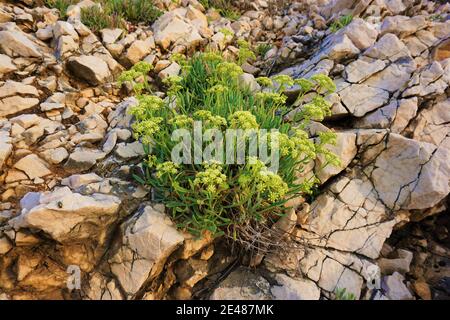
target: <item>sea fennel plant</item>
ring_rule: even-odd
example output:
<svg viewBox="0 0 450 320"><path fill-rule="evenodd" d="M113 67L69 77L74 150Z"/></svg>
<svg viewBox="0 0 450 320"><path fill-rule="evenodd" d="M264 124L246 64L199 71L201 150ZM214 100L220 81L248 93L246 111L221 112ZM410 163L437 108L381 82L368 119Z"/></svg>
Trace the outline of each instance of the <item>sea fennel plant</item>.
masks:
<svg viewBox="0 0 450 320"><path fill-rule="evenodd" d="M134 85L138 104L130 110L135 119L133 127L135 137L144 143L147 156L143 164L144 174L135 176L137 180L152 187L153 201L162 201L179 227L198 235L207 230L215 234L225 234L231 238L246 241L241 232L245 227L259 230L261 226L270 227L286 210L286 203L289 199L310 193L317 182L315 178L305 180L299 178L307 163L314 160L318 154L324 154L328 162L336 164L338 160L325 146L336 141L333 133L322 133L316 138L309 137L306 128L310 120L320 121L330 113L330 104L323 98L335 90L334 84L328 77L320 75L307 79L293 79L287 76L263 77L256 79L262 88L254 93L241 82L242 70L235 62L225 60L217 52L197 53L189 60L178 54L171 58L182 66L181 76L166 78L167 95L164 99L151 95L146 78L151 66L141 62L121 75L120 82L128 81ZM228 161L220 148L210 148L220 139L210 133L214 127L216 133L222 133L223 145L231 146L231 153L237 160L237 154L263 142L268 142L270 152L278 151L278 165L275 171L268 162L245 151L244 162ZM316 92L315 98L306 102L295 122L285 122L282 117L289 111L283 91L290 85L298 85L300 89L299 100L307 93ZM198 148L205 151L212 149L213 160L205 161L196 155L190 156ZM195 130L200 130L203 141L182 140L186 136L195 136ZM173 159L174 154L188 154L188 161L178 162ZM229 130L242 130L239 137L226 135Z"/></svg>

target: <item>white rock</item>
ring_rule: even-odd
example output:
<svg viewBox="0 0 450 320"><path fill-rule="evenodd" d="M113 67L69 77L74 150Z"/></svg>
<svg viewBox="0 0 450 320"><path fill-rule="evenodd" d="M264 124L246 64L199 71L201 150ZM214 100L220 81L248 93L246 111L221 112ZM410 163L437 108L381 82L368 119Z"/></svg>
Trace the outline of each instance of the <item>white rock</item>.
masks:
<svg viewBox="0 0 450 320"><path fill-rule="evenodd" d="M53 26L53 33L55 38L57 39L62 36L70 36L73 40L78 41L79 37L75 29L72 24L69 23L64 21L57 21Z"/></svg>
<svg viewBox="0 0 450 320"><path fill-rule="evenodd" d="M19 56L24 57L35 57L37 58L42 56L37 47L31 40L27 38L23 32L17 31L16 32L10 31L0 31L0 47L4 53L11 57Z"/></svg>
<svg viewBox="0 0 450 320"><path fill-rule="evenodd" d="M125 55L129 62L133 65L140 61L151 52L151 49L155 47L155 45L153 37L150 37L145 40L138 40L134 41L128 49Z"/></svg>
<svg viewBox="0 0 450 320"><path fill-rule="evenodd" d="M379 39L374 45L367 49L364 53L365 56L376 59L395 61L401 57L410 56L409 52L405 44L394 35L389 33Z"/></svg>
<svg viewBox="0 0 450 320"><path fill-rule="evenodd" d="M41 28L36 31L36 37L41 40L44 41L46 41L52 38L53 38L53 27L50 25L49 25L44 28Z"/></svg>
<svg viewBox="0 0 450 320"><path fill-rule="evenodd" d="M145 154L142 144L138 141L134 141L136 142L128 143L119 143L115 152L115 154L121 158L126 159L130 159L141 156Z"/></svg>
<svg viewBox="0 0 450 320"><path fill-rule="evenodd" d="M121 201L116 197L111 195L97 194L86 196L76 193L72 193L69 188L64 187L50 192L46 192L35 195L35 200L25 207L23 207L21 214L16 218L9 220L9 224L15 228L33 228L41 230L47 233L54 239L61 242L88 239L92 237L100 239L105 238L103 232L107 227L111 223L116 219L116 215Z"/></svg>
<svg viewBox="0 0 450 320"><path fill-rule="evenodd" d="M345 69L345 76L346 80L352 83L361 83L372 75L381 70L385 68L386 64L383 60L376 59L372 59L367 57L363 57L349 64Z"/></svg>
<svg viewBox="0 0 450 320"><path fill-rule="evenodd" d="M154 37L156 44L160 45L164 49L168 49L171 44L174 43L184 44L191 47L196 45L202 41L203 39L195 27L193 26L181 16L176 12L168 12L163 15L154 23L153 27L154 33Z"/></svg>
<svg viewBox="0 0 450 320"><path fill-rule="evenodd" d="M342 34L340 35L334 35L330 38L329 38L324 47L315 57L314 62L320 60L325 57L327 57L332 60L339 61L345 58L347 59L356 55L360 52L360 51L352 42L346 34Z"/></svg>
<svg viewBox="0 0 450 320"><path fill-rule="evenodd" d="M20 94L25 95L31 95L36 97L39 96L37 89L33 86L10 80L7 80L4 84L4 85L0 87L0 98L2 98Z"/></svg>
<svg viewBox="0 0 450 320"><path fill-rule="evenodd" d="M382 287L385 291L386 296L391 300L413 300L414 298L412 294L409 290L404 283L404 277L400 273L396 272L390 276L383 277L382 282Z"/></svg>
<svg viewBox="0 0 450 320"><path fill-rule="evenodd" d="M401 133L406 127L412 119L416 116L418 108L418 98L412 98L410 99L406 99L396 100L384 107L378 109L357 120L355 124L357 128L390 128L393 133Z"/></svg>
<svg viewBox="0 0 450 320"><path fill-rule="evenodd" d="M364 84L356 84L349 86L338 93L341 97L342 101L347 108L354 116L359 117L363 116L367 113L380 107L384 105L388 102L389 96L389 92L385 90L371 87Z"/></svg>
<svg viewBox="0 0 450 320"><path fill-rule="evenodd" d="M270 290L270 285L268 281L262 277L243 267L240 267L229 274L225 280L221 282L217 288L215 289L210 297L211 300L266 300L271 299Z"/></svg>
<svg viewBox="0 0 450 320"><path fill-rule="evenodd" d="M68 186L72 189L76 189L82 186L84 186L95 182L99 182L103 180L101 177L94 173L89 173L87 174L75 174L63 179L61 182L62 185Z"/></svg>
<svg viewBox="0 0 450 320"><path fill-rule="evenodd" d="M61 147L59 147L59 148L47 150L41 153L41 154L44 158L45 159L52 164L58 164L65 160L69 155L69 154L65 148Z"/></svg>
<svg viewBox="0 0 450 320"><path fill-rule="evenodd" d="M97 85L102 83L111 78L111 74L108 66L105 61L95 56L82 55L82 56L71 58L68 61L68 67L75 75L93 85Z"/></svg>
<svg viewBox="0 0 450 320"><path fill-rule="evenodd" d="M133 297L147 280L155 277L160 273L165 262L169 255L184 241L184 237L176 229L169 217L149 206L145 206L138 211L127 221L121 226L123 236L121 240L121 246L115 254L109 261L112 272L120 283L128 298Z"/></svg>
<svg viewBox="0 0 450 320"><path fill-rule="evenodd" d="M78 45L72 37L70 36L65 35L58 38L55 55L58 58L64 57L78 49Z"/></svg>
<svg viewBox="0 0 450 320"><path fill-rule="evenodd" d="M252 74L246 73L244 73L240 75L238 81L239 81L239 85L250 90L251 92L255 92L260 90L261 88L259 84L257 82L255 78Z"/></svg>
<svg viewBox="0 0 450 320"><path fill-rule="evenodd" d="M450 166L448 159L450 156L450 150L441 147L437 148L433 145L428 143L415 141L396 134L390 134L385 150L377 156L374 164L375 168L371 174L373 184L384 204L390 208L411 210L414 209L424 209L433 207L450 193L450 187L448 182L450 179Z"/></svg>
<svg viewBox="0 0 450 320"><path fill-rule="evenodd" d="M9 56L2 54L0 54L0 75L9 73L9 72L17 70L17 67L13 64L12 60Z"/></svg>
<svg viewBox="0 0 450 320"><path fill-rule="evenodd" d="M8 131L0 129L0 173L1 171L3 166L6 161L12 152L13 146L12 147L12 142Z"/></svg>
<svg viewBox="0 0 450 320"><path fill-rule="evenodd" d="M378 36L378 32L374 26L364 20L360 18L354 18L351 23L340 31L342 33L348 36L349 38L358 49L363 50L369 47L374 44Z"/></svg>
<svg viewBox="0 0 450 320"><path fill-rule="evenodd" d="M363 83L369 86L385 90L390 92L394 92L398 90L406 87L410 79L411 75L416 69L416 65L413 59L409 57L405 57L405 58L397 60L396 62L391 64L383 70L372 76Z"/></svg>
<svg viewBox="0 0 450 320"><path fill-rule="evenodd" d="M119 28L115 28L117 29L103 29L101 30L102 42L105 44L112 44L116 42L119 39L123 32L123 30Z"/></svg>
<svg viewBox="0 0 450 320"><path fill-rule="evenodd" d="M52 172L47 168L47 164L35 154L30 154L19 160L14 166L16 168L26 173L29 178L32 179L43 177L51 174Z"/></svg>
<svg viewBox="0 0 450 320"><path fill-rule="evenodd" d="M412 17L402 16L387 16L383 21L381 28L381 34L392 33L397 35L400 37L405 37L411 35L415 33L419 30L425 28L428 24L425 16L416 16Z"/></svg>
<svg viewBox="0 0 450 320"><path fill-rule="evenodd" d="M72 153L71 153L68 159L64 165L65 170L72 172L79 172L87 170L91 168L96 164L97 160L104 158L106 154L105 153L95 149L78 148Z"/></svg>
<svg viewBox="0 0 450 320"><path fill-rule="evenodd" d="M319 155L315 162L315 168L316 174L319 179L321 183L325 183L331 177L336 175L347 167L354 158L357 152L356 139L356 134L352 132L336 132L337 139L336 140L336 145L327 145L327 149L334 153L339 159L341 163L339 166L330 165L324 166L326 164L326 160L323 156Z"/></svg>
<svg viewBox="0 0 450 320"><path fill-rule="evenodd" d="M275 300L319 300L320 296L320 291L316 284L310 280L306 279L295 279L283 274L277 274L275 279L279 285L273 286L272 285L271 292Z"/></svg>
<svg viewBox="0 0 450 320"><path fill-rule="evenodd" d="M413 135L413 139L430 143L432 143L437 146L441 146L450 150L450 99L448 99L437 103L430 108L422 110L417 118L417 123ZM417 98L413 98L417 102Z"/></svg>
<svg viewBox="0 0 450 320"><path fill-rule="evenodd" d="M103 276L99 273L95 272L91 277L89 281L89 286L85 293L88 298L92 300L123 300L122 295L114 280L109 280Z"/></svg>

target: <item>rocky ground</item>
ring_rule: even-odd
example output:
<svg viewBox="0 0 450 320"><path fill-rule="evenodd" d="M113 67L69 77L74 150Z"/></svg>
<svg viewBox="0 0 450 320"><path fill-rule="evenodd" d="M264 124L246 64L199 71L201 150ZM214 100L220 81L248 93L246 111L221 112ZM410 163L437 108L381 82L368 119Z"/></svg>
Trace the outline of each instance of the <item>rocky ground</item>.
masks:
<svg viewBox="0 0 450 320"><path fill-rule="evenodd" d="M105 29L96 34L80 22L80 7L94 5L90 0L84 0L69 9L67 21L61 20L57 11L39 5L38 0L0 2L0 299L205 299L333 299L337 289L344 289L361 299L448 299L450 295L450 222L448 213L450 186L450 5L444 1L385 0L279 1L240 1L242 16L234 22L222 17L215 10L206 10L197 0L163 1L157 4L166 11L152 26L139 25L126 33L120 29ZM126 111L137 102L114 82L118 74L142 59L154 65L153 81L156 85L167 76L180 73L180 66L168 59L174 53L192 53L208 46L230 55L236 55L236 38L243 38L255 45L266 42L272 46L254 61L243 65L244 71L255 76L282 73L298 78L323 73L333 78L339 88L331 98L333 114L324 123L310 126L311 135L332 128L337 132L338 144L332 149L341 159L343 165L318 171L322 159L310 164L309 173L316 171L322 183L319 194L313 199L297 201L296 206L278 225L286 234L287 250L273 250L263 257L245 257L245 253L233 251L225 241L208 237L197 239L177 229L159 204L150 203L150 191L131 178L144 152L142 145L133 139L130 126L134 119ZM81 288L72 290L66 285L70 265L81 268ZM338 16L353 15L353 22L332 33L328 27ZM374 265L381 270L379 285L372 289ZM292 86L286 94L294 94L298 89Z"/></svg>

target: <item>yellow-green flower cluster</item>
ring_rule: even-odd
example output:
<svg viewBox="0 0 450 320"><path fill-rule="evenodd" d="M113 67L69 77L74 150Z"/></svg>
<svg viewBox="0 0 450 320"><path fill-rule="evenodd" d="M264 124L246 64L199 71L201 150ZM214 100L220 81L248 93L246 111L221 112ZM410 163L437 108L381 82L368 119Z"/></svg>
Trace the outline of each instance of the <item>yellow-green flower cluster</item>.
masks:
<svg viewBox="0 0 450 320"><path fill-rule="evenodd" d="M165 175L173 175L177 174L179 165L174 163L171 161L167 161L156 165L156 177L159 178L163 177Z"/></svg>
<svg viewBox="0 0 450 320"><path fill-rule="evenodd" d="M150 144L153 142L152 139L155 133L157 133L160 129L160 124L162 123L163 119L160 117L154 117L149 119L138 121L134 123L133 122L132 128L134 132L134 135L136 139L141 138L143 143L146 144Z"/></svg>
<svg viewBox="0 0 450 320"><path fill-rule="evenodd" d="M226 119L220 116L214 115L209 111L207 110L200 110L194 113L194 117L195 119L204 121L204 126L209 126L215 128L219 128L226 125L227 124Z"/></svg>
<svg viewBox="0 0 450 320"><path fill-rule="evenodd" d="M177 92L183 88L181 84L183 80L183 78L179 76L175 75L167 77L163 81L163 83L167 85L169 88L167 92L168 95L171 96L175 95Z"/></svg>
<svg viewBox="0 0 450 320"><path fill-rule="evenodd" d="M331 131L326 131L328 132L319 132L319 137L320 143L315 145L316 153L321 154L325 159L326 166L327 165L340 166L341 162L339 158L333 153L324 146L327 145L335 145L337 141L336 140L337 137L335 133Z"/></svg>
<svg viewBox="0 0 450 320"><path fill-rule="evenodd" d="M300 129L296 128L293 134L290 139L296 147L291 157L299 159L301 157L305 157L311 159L315 159L316 155L316 150L315 145L312 139L309 139L308 134L304 131Z"/></svg>
<svg viewBox="0 0 450 320"><path fill-rule="evenodd" d="M311 119L317 121L321 121L327 116L331 115L331 104L322 97L320 96L315 96L312 101L302 106L302 111L301 113L304 118L308 120Z"/></svg>
<svg viewBox="0 0 450 320"><path fill-rule="evenodd" d="M152 116L156 112L160 110L164 105L164 101L160 98L156 96L150 95L137 95L138 104L130 109L129 113L135 116L138 121L147 119L147 118Z"/></svg>
<svg viewBox="0 0 450 320"><path fill-rule="evenodd" d="M230 128L237 129L258 129L259 127L256 118L251 112L247 111L235 111L230 117L229 115Z"/></svg>
<svg viewBox="0 0 450 320"><path fill-rule="evenodd" d="M281 74L283 75L277 75L272 78L279 86L279 91L283 91L285 88L290 87L294 85L294 80L289 75L285 75Z"/></svg>
<svg viewBox="0 0 450 320"><path fill-rule="evenodd" d="M271 87L273 85L273 81L270 78L266 77L258 77L257 79L256 77L256 81L259 82L257 83L264 87Z"/></svg>
<svg viewBox="0 0 450 320"><path fill-rule="evenodd" d="M298 78L300 79L295 79L294 82L297 85L301 87L302 92L308 92L314 87L314 83L311 81L307 79L303 78Z"/></svg>
<svg viewBox="0 0 450 320"><path fill-rule="evenodd" d="M212 63L217 63L222 61L223 60L222 56L218 53L216 52L210 51L202 54L202 58L207 62Z"/></svg>
<svg viewBox="0 0 450 320"><path fill-rule="evenodd" d="M239 45L238 62L240 65L250 59L256 59L256 57L255 53L251 50L250 45L248 42L242 39L240 39L237 41L238 47Z"/></svg>
<svg viewBox="0 0 450 320"><path fill-rule="evenodd" d="M145 87L145 83L135 83L142 77L142 81L146 82L146 77L148 73L152 70L153 66L147 62L141 61L136 64L129 70L122 72L118 79L118 83L121 87L121 85L126 82L130 82L133 84L133 88L136 92L140 93Z"/></svg>
<svg viewBox="0 0 450 320"><path fill-rule="evenodd" d="M240 67L236 64L232 62L222 62L217 65L217 71L221 78L226 79L234 79L236 78L243 73L243 71L241 67Z"/></svg>
<svg viewBox="0 0 450 320"><path fill-rule="evenodd" d="M204 164L205 170L197 173L193 182L194 186L200 187L201 189L205 190L209 193L214 194L220 191L225 190L229 188L226 175L222 173L222 165L215 163L209 164Z"/></svg>
<svg viewBox="0 0 450 320"><path fill-rule="evenodd" d="M169 120L169 122L178 128L188 128L192 127L194 120L190 117L186 115L176 115L176 116Z"/></svg>
<svg viewBox="0 0 450 320"><path fill-rule="evenodd" d="M311 79L317 83L321 89L327 91L328 93L332 93L336 91L336 86L332 79L327 76L328 75L320 74L316 74L311 77Z"/></svg>
<svg viewBox="0 0 450 320"><path fill-rule="evenodd" d="M227 28L221 28L219 31L226 36L228 36L233 37L234 35L233 31Z"/></svg>
<svg viewBox="0 0 450 320"><path fill-rule="evenodd" d="M216 94L220 94L228 91L229 89L228 87L221 84L217 84L212 87L208 89L208 92Z"/></svg>
<svg viewBox="0 0 450 320"><path fill-rule="evenodd" d="M289 190L288 186L279 175L269 170L262 161L254 158L248 158L247 171L239 176L238 182L244 190L248 190L253 187L255 187L258 193L265 196L267 201L274 202L283 199Z"/></svg>
<svg viewBox="0 0 450 320"><path fill-rule="evenodd" d="M272 102L276 104L285 104L287 99L287 98L285 95L273 92L259 92L255 94L255 98L263 103L270 102Z"/></svg>
<svg viewBox="0 0 450 320"><path fill-rule="evenodd" d="M290 137L286 134L277 131L275 132L271 132L270 135L270 139L272 142L275 138L279 141L278 142L279 147L281 156L288 156L292 154L296 147L293 141L288 138Z"/></svg>
<svg viewBox="0 0 450 320"><path fill-rule="evenodd" d="M182 66L187 64L187 60L185 55L180 53L175 53L170 57L170 61L178 63L181 67Z"/></svg>
<svg viewBox="0 0 450 320"><path fill-rule="evenodd" d="M158 159L157 161L157 159L155 155L149 155L147 160L146 163L149 168L151 168L156 167Z"/></svg>
<svg viewBox="0 0 450 320"><path fill-rule="evenodd" d="M314 143L308 136L307 132L297 128L293 130L290 136L286 134L278 132L270 132L270 139L277 138L281 156L290 156L294 159L298 159L299 160L303 157L314 159L316 156L316 151Z"/></svg>

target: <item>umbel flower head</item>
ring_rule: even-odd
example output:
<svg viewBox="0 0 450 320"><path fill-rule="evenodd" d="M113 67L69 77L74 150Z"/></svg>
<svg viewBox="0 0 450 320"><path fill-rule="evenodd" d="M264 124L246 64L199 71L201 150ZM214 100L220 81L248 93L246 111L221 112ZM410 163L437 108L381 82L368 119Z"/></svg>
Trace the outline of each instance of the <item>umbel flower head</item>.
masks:
<svg viewBox="0 0 450 320"><path fill-rule="evenodd" d="M137 139L141 138L143 143L146 144L151 144L153 141L153 137L160 129L160 124L162 123L163 119L160 117L154 117L144 120L135 122L132 126L134 133L135 138Z"/></svg>
<svg viewBox="0 0 450 320"><path fill-rule="evenodd" d="M219 128L226 125L227 124L226 119L222 117L217 115L213 115L210 110L200 110L194 113L194 118L198 120L202 120L203 121L205 126L211 126L209 127Z"/></svg>
<svg viewBox="0 0 450 320"><path fill-rule="evenodd" d="M238 180L239 185L248 193L252 187L255 187L257 192L265 197L267 201L274 202L280 200L286 195L289 190L288 186L279 175L269 170L262 161L254 157L250 157L244 171L240 176Z"/></svg>
<svg viewBox="0 0 450 320"><path fill-rule="evenodd" d="M209 193L214 194L220 191L225 190L229 188L226 175L222 173L222 167L219 163L212 162L203 164L205 170L197 173L193 182L194 186L199 187L203 190L207 191Z"/></svg>
<svg viewBox="0 0 450 320"><path fill-rule="evenodd" d="M258 129L259 127L258 122L257 124L256 118L251 112L247 111L235 111L229 118L230 124L230 128L237 129Z"/></svg>
<svg viewBox="0 0 450 320"><path fill-rule="evenodd" d="M160 178L166 175L173 175L177 174L179 166L179 165L174 163L171 161L167 161L156 165L156 177L159 178Z"/></svg>

